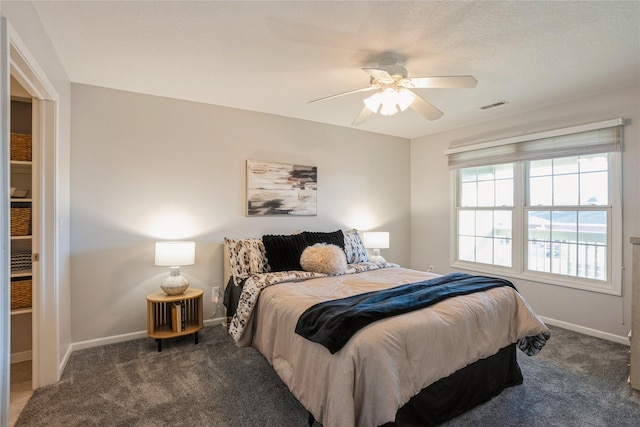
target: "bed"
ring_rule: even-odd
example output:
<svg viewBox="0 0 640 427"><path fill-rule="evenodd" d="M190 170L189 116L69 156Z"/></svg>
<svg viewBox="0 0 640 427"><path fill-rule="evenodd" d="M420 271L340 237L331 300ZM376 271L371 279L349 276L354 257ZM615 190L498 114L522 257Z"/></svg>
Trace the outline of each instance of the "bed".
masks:
<svg viewBox="0 0 640 427"><path fill-rule="evenodd" d="M358 330L338 348L330 348L296 333L303 315L328 301L342 301L367 293L375 294L421 282L430 283L440 280L440 275L403 268L393 263L369 262L356 229L329 233L302 233L290 236L265 236L261 239L225 239L225 273L230 278L224 294L228 313L228 330L238 346L253 346L264 356L293 394L310 413L310 425L315 419L325 427L437 425L499 394L504 388L520 384L523 380L516 359L517 347L529 355L536 355L550 336L549 330L513 287L505 285L445 299L429 306L378 320ZM304 270L295 260L310 246L339 246L345 255L346 267L337 274Z"/></svg>

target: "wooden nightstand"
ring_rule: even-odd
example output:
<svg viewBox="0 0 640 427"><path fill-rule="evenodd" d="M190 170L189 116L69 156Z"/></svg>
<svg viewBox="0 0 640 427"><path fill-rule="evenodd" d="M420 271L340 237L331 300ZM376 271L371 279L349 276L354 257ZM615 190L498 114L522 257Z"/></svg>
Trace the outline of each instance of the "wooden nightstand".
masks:
<svg viewBox="0 0 640 427"><path fill-rule="evenodd" d="M203 300L202 302L203 290L190 288L183 293L178 295L168 295L162 291L147 295L148 332L148 336L156 339L158 346L158 351L162 351L161 342L165 339L194 334L194 343L198 344L198 331L202 329L203 325Z"/></svg>

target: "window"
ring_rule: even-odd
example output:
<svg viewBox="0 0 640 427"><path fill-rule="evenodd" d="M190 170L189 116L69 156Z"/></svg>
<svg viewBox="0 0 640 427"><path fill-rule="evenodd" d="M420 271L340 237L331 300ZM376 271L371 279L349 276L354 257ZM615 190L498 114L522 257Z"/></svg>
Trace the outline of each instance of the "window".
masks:
<svg viewBox="0 0 640 427"><path fill-rule="evenodd" d="M608 196L609 176L608 156L603 154L528 162L527 170L528 202L525 207L527 227L527 259L526 268L530 270L586 278L603 281L607 280L609 220L612 214Z"/></svg>
<svg viewBox="0 0 640 427"><path fill-rule="evenodd" d="M460 260L505 266L511 266L512 236L513 185L514 181L512 164L477 167L460 170L460 205L458 209L458 256Z"/></svg>
<svg viewBox="0 0 640 427"><path fill-rule="evenodd" d="M453 188L455 193L452 220L452 262L455 267L490 273L516 276L530 280L620 295L621 243L622 236L621 227L620 164L621 126L610 126L606 129L554 136L551 150L546 137L541 142L535 139L515 142L516 147L483 144L480 150L465 149L447 153L454 172ZM577 141L590 141L589 149L583 149ZM496 156L496 148L503 153L510 150L512 154Z"/></svg>

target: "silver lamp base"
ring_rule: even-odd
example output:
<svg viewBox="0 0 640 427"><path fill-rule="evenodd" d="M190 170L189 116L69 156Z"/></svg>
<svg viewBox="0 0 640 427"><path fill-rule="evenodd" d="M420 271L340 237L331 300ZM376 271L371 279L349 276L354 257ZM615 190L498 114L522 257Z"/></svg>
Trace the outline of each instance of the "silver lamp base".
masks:
<svg viewBox="0 0 640 427"><path fill-rule="evenodd" d="M171 267L171 274L163 280L160 286L165 293L169 295L178 295L184 293L184 291L188 289L189 283L184 277L180 275L180 271L179 267Z"/></svg>

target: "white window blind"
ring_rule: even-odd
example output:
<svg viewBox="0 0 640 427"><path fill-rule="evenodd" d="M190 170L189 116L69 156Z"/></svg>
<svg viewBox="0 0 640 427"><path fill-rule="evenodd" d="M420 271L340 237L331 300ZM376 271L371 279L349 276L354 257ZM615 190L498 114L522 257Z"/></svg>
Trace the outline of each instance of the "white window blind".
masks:
<svg viewBox="0 0 640 427"><path fill-rule="evenodd" d="M453 169L535 160L611 152L622 151L622 128L624 121L620 118L611 120L515 137L465 146L451 148L444 153L448 156L449 167Z"/></svg>

